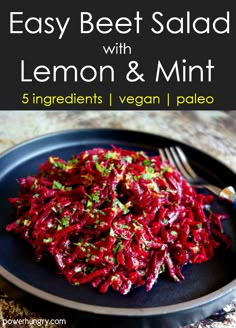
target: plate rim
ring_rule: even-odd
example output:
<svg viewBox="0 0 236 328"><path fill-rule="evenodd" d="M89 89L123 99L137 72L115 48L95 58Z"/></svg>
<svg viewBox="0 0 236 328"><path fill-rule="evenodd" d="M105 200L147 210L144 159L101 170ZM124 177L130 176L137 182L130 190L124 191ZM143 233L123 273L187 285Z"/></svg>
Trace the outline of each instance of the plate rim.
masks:
<svg viewBox="0 0 236 328"><path fill-rule="evenodd" d="M216 158L210 154L206 153L205 151L190 144L184 141L170 137L146 131L138 131L134 129L120 128L116 128L105 127L101 128L81 128L65 129L61 129L51 132L41 134L35 137L25 139L15 144L0 152L0 160L4 156L10 153L16 149L24 146L33 142L36 142L47 138L54 137L65 134L71 134L81 132L91 132L95 131L99 132L112 131L117 133L124 132L142 135L153 136L159 138L165 139L184 146L185 147L191 148L198 152L199 152L217 162L236 175L236 169L231 168L228 164L224 163L223 160Z"/></svg>
<svg viewBox="0 0 236 328"><path fill-rule="evenodd" d="M235 292L235 296L229 297L233 300L236 295L236 279L217 290L208 294L189 301L182 302L174 304L161 306L140 308L134 308L120 307L118 308L106 306L93 305L85 303L75 301L52 294L42 290L27 283L14 275L1 266L0 267L0 275L9 282L17 287L22 290L34 296L61 306L62 305L72 309L97 314L108 315L127 316L135 316L139 317L142 316L165 315L172 314L186 311L190 310L207 305L210 301L212 302L224 296L226 296L234 292Z"/></svg>

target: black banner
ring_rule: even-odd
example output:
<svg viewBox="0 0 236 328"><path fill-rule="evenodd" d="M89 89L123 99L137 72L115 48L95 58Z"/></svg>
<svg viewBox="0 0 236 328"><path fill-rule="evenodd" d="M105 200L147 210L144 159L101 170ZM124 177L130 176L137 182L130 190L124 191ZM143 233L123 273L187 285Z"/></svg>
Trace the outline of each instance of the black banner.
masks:
<svg viewBox="0 0 236 328"><path fill-rule="evenodd" d="M26 3L26 1L10 1L1 5L0 15L1 19L1 88L0 109L32 109L55 110L66 109L70 110L87 109L119 110L126 109L173 110L196 110L227 110L236 109L234 98L234 83L236 50L234 45L235 41L235 12L232 7L234 3L209 1L178 1L154 1L150 2L100 1L72 2L46 1Z"/></svg>

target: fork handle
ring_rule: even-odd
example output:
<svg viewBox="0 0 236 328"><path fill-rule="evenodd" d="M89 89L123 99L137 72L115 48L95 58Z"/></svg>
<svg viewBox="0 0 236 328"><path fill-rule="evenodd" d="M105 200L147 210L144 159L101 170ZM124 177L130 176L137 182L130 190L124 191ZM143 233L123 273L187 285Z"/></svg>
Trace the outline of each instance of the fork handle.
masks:
<svg viewBox="0 0 236 328"><path fill-rule="evenodd" d="M220 194L219 195L220 197L225 199L231 202L232 202L233 206L233 207L236 211L236 194L235 189L231 186L229 186L221 190Z"/></svg>

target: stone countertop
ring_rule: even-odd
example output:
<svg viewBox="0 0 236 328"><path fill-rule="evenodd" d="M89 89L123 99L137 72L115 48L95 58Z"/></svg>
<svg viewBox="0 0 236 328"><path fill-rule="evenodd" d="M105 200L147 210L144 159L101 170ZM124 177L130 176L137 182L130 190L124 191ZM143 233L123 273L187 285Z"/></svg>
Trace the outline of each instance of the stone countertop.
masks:
<svg viewBox="0 0 236 328"><path fill-rule="evenodd" d="M0 111L0 153L19 143L41 135L64 130L75 129L98 128L112 128L127 129L152 133L174 139L183 142L207 153L219 160L236 172L236 139L235 135L236 127L236 111L147 111L143 110L129 111L64 111ZM196 328L231 328L236 327L236 303L232 302L214 316L202 321L187 327ZM9 317L37 317L37 314L30 313L30 311L24 307L10 299L2 290L0 294L0 320ZM59 327L59 325L53 325L50 327Z"/></svg>

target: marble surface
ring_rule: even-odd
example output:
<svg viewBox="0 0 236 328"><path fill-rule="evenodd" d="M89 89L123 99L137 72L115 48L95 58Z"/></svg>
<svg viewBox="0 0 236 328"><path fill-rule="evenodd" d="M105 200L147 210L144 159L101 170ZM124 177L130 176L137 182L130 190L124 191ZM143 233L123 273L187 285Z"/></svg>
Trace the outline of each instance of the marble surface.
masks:
<svg viewBox="0 0 236 328"><path fill-rule="evenodd" d="M0 152L3 152L21 142L41 135L53 132L71 129L101 128L121 128L140 131L149 132L168 137L185 143L203 151L213 156L229 167L236 173L236 111L131 111L64 111L0 111ZM231 328L236 327L236 303L233 302L227 306L217 315L197 323L194 323L191 327L202 328ZM4 290L1 290L0 299L0 321L4 318L13 316L30 317L37 316L19 304L8 298ZM55 326L50 327L59 327L59 325Z"/></svg>

